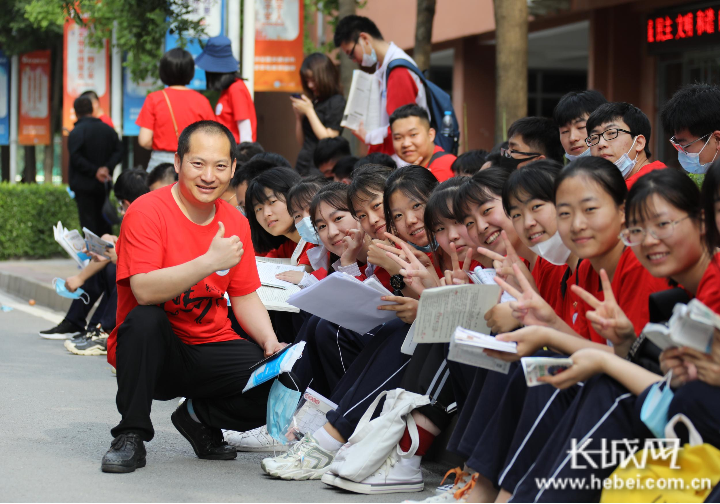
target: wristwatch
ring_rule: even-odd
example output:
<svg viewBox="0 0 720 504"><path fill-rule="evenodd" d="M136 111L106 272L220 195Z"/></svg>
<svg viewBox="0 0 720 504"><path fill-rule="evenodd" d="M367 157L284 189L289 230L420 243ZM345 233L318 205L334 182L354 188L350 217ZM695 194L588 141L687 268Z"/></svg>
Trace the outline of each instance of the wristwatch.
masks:
<svg viewBox="0 0 720 504"><path fill-rule="evenodd" d="M406 287L406 285L403 279L403 275L397 274L390 277L390 284L394 290L394 295L402 295L401 291Z"/></svg>

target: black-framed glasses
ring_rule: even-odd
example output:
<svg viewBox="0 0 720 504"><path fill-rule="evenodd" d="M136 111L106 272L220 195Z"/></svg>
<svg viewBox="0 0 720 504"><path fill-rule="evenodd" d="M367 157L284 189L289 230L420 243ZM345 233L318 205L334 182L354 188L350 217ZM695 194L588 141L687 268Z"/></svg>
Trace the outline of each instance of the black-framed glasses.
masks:
<svg viewBox="0 0 720 504"><path fill-rule="evenodd" d="M513 155L521 155L526 157L526 159L530 159L541 156L541 153L533 152L525 152L507 148L502 148L500 151L501 155L507 158L512 159L516 159Z"/></svg>
<svg viewBox="0 0 720 504"><path fill-rule="evenodd" d="M678 152L682 152L686 154L689 154L686 149L693 144L702 140L710 136L713 133L709 133L695 140L684 145L677 143L674 136L670 138L670 142L673 146Z"/></svg>
<svg viewBox="0 0 720 504"><path fill-rule="evenodd" d="M642 244L648 233L657 240L662 240L671 237L677 224L682 221L689 218L689 215L674 221L663 221L651 226L645 228L638 226L628 228L623 230L619 235L619 239L627 246L636 246Z"/></svg>
<svg viewBox="0 0 720 504"><path fill-rule="evenodd" d="M359 41L359 37L354 43L354 44L351 50L351 51L346 55L352 59L353 55L354 55L354 51Z"/></svg>
<svg viewBox="0 0 720 504"><path fill-rule="evenodd" d="M624 129L618 128L610 128L599 134L591 134L584 140L589 148L598 144L600 140L600 137L604 138L607 142L613 140L618 137L619 133L622 132L626 133L632 136L632 132Z"/></svg>

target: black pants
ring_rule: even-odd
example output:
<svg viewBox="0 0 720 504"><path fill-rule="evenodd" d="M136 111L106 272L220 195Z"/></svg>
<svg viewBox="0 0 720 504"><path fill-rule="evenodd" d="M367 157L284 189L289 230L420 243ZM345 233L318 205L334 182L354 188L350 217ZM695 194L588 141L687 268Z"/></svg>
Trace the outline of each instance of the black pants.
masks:
<svg viewBox="0 0 720 504"><path fill-rule="evenodd" d="M81 227L86 227L95 234L99 236L112 233L112 227L104 218L102 214L102 210L106 197L105 191L101 190L96 192L85 192L75 191L75 201L78 208L79 218Z"/></svg>
<svg viewBox="0 0 720 504"><path fill-rule="evenodd" d="M150 418L152 399L169 400L182 395L193 400L193 408L201 422L212 427L243 431L252 429L265 424L267 399L272 380L241 394L251 373L249 367L264 357L264 351L253 342L241 339L223 342L194 345L184 344L174 333L164 310L157 306L138 306L130 312L118 330L117 347L117 374L118 388L116 403L122 417L121 422L110 431L113 436L128 432L137 432L144 441L150 441L155 434Z"/></svg>
<svg viewBox="0 0 720 504"><path fill-rule="evenodd" d="M74 300L64 319L85 330L88 315L96 301L103 296L99 305L89 323L89 327L96 327L98 322L107 333L113 330L116 324L117 301L116 278L116 266L110 262L105 268L88 279L82 287L88 295L90 300L88 304L78 299Z"/></svg>

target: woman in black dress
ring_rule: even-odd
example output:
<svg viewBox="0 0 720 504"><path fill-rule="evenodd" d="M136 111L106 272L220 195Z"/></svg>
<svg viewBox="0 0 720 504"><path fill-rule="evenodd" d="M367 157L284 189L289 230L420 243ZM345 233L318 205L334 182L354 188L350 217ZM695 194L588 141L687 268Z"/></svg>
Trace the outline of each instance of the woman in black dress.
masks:
<svg viewBox="0 0 720 504"><path fill-rule="evenodd" d="M304 91L304 95L290 97L296 117L296 137L301 147L296 164L296 169L301 175L305 175L314 167L313 160L313 153L320 139L338 136L342 130L340 125L346 103L341 91L338 69L329 57L321 53L313 53L304 60L300 70L301 79Z"/></svg>

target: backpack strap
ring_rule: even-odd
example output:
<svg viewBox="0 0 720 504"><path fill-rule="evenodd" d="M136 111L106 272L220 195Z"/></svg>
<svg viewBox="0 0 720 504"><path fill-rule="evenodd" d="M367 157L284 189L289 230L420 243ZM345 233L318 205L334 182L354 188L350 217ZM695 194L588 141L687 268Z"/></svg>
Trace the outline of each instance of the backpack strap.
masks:
<svg viewBox="0 0 720 504"><path fill-rule="evenodd" d="M449 154L448 152L444 151L439 151L435 153L434 153L430 159L427 166L429 168L434 161L439 158Z"/></svg>

